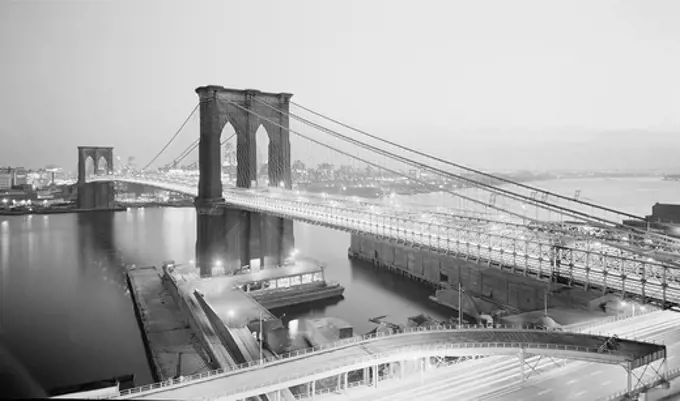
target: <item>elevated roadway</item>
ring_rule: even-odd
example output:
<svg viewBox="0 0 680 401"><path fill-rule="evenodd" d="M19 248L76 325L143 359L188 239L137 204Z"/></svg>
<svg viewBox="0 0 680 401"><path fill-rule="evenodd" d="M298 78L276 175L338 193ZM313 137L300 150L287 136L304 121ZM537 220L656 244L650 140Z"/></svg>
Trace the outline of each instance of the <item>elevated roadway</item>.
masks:
<svg viewBox="0 0 680 401"><path fill-rule="evenodd" d="M460 329L440 328L429 330L419 330L368 339L361 342L319 352L306 354L299 357L267 363L258 367L231 372L222 376L193 382L184 386L176 386L130 395L136 399L169 399L218 398L222 400L236 400L259 395L364 368L382 364L435 356L491 355L495 354L516 355L521 349L526 353L612 364L629 363L639 365L665 357L665 346L631 340L620 340L619 349L604 351L601 347L609 338L590 334L536 330L471 328Z"/></svg>
<svg viewBox="0 0 680 401"><path fill-rule="evenodd" d="M378 388L362 386L351 388L345 393L318 394L315 399L323 401L339 401L350 400L361 401L420 400L425 401L468 400L505 400L509 401L524 400L593 400L603 398L625 390L627 386L626 372L619 366L596 364L578 361L557 361L537 356L525 360L535 371L530 369L528 379L522 383L522 370L515 357L501 356L491 356L483 359L472 360L427 372L422 378L417 375L403 379L382 381ZM669 311L660 311L594 327L590 329L604 334L636 337L650 341L662 341L667 344L667 367L669 371L680 368L680 313ZM644 381L654 381L658 376L654 369L641 368L634 372ZM651 390L647 400L660 400L672 393L674 386L669 390ZM657 361L651 366L658 368L662 361Z"/></svg>
<svg viewBox="0 0 680 401"><path fill-rule="evenodd" d="M630 293L664 304L680 304L680 268L673 267L673 261L661 262L623 246L614 246L598 240L576 238L559 251L549 239L525 229L514 223L485 221L482 225L480 218L471 216L460 216L456 219L436 219L430 214L412 216L387 204L372 204L353 198L331 197L275 189L231 189L224 192L225 201L239 208L365 235L371 235L447 254L457 255L493 265L543 277L555 273L572 282L587 286L615 289L625 294ZM197 191L195 180L160 176L137 177L113 176L94 177L93 181L113 180L160 187L168 190L195 195Z"/></svg>

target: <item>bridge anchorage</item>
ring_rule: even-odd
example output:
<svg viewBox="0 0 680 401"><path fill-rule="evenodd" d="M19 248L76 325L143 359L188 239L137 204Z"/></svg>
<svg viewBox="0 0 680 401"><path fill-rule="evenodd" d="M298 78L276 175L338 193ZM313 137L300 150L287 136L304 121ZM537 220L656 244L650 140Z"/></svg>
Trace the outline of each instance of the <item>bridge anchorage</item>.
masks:
<svg viewBox="0 0 680 401"><path fill-rule="evenodd" d="M78 146L78 171L77 194L77 208L83 210L109 210L114 208L114 183L111 181L100 181L88 182L89 178L105 175L111 175L114 173L113 154L113 147Z"/></svg>
<svg viewBox="0 0 680 401"><path fill-rule="evenodd" d="M261 124L269 135L268 172L270 186L292 189L291 170L291 159L288 116L262 106L262 102L276 105L280 110L288 111L291 94L283 93L268 93L255 90L242 90L230 89L219 86L206 86L195 89L199 97L200 135L198 147L200 177L195 205L197 212L196 264L202 277L212 276L213 272L228 273L257 264L262 268L281 265L294 249L293 220L245 210L225 202L223 195L221 164L221 134L226 124L230 123L234 129L237 140L237 188L252 188L257 178L257 160L256 133Z"/></svg>

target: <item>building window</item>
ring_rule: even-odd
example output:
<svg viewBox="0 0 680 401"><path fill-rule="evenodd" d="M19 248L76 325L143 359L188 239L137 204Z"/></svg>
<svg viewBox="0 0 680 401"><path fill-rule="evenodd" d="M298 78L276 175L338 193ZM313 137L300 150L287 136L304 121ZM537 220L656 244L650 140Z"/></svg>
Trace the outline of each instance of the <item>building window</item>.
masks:
<svg viewBox="0 0 680 401"><path fill-rule="evenodd" d="M295 276L290 278L290 285L292 286L296 286L301 284L301 277L299 276Z"/></svg>
<svg viewBox="0 0 680 401"><path fill-rule="evenodd" d="M279 288L286 288L290 286L290 279L287 277L285 278L278 279L277 286Z"/></svg>

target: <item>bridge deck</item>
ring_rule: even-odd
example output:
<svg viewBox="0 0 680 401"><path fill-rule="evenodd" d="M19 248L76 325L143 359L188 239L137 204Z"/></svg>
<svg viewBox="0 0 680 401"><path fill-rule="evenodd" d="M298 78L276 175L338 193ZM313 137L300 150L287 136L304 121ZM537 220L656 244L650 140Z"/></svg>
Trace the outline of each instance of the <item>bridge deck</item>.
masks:
<svg viewBox="0 0 680 401"><path fill-rule="evenodd" d="M391 361L430 355L459 355L516 354L520 348L525 348L527 353L542 354L609 363L636 362L648 362L665 357L665 346L628 340L619 339L619 350L603 353L598 352L598 347L606 341L607 337L575 333L509 329L467 329L457 330L442 329L438 330L410 332L375 338L344 347L307 354L298 358L272 362L258 367L231 372L222 376L181 386L131 395L138 399L183 399L224 395L229 399L241 398L295 385L348 371Z"/></svg>

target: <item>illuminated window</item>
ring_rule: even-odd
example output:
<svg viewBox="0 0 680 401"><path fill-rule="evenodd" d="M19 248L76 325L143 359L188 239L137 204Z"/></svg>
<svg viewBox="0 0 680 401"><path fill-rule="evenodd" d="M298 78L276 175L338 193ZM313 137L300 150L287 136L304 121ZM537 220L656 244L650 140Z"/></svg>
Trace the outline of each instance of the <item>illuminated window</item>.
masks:
<svg viewBox="0 0 680 401"><path fill-rule="evenodd" d="M303 284L310 283L312 280L312 274L303 274L302 277L301 281Z"/></svg>
<svg viewBox="0 0 680 401"><path fill-rule="evenodd" d="M301 277L299 276L295 276L290 278L290 285L293 286L300 285L301 283Z"/></svg>
<svg viewBox="0 0 680 401"><path fill-rule="evenodd" d="M290 279L288 278L281 278L280 280L279 278L277 284L278 288L286 288L290 286Z"/></svg>
<svg viewBox="0 0 680 401"><path fill-rule="evenodd" d="M277 281L275 280L270 280L269 283L269 288L273 289L277 288Z"/></svg>
<svg viewBox="0 0 680 401"><path fill-rule="evenodd" d="M324 281L323 280L323 274L319 272L320 273L314 273L313 280L313 281L318 282Z"/></svg>

